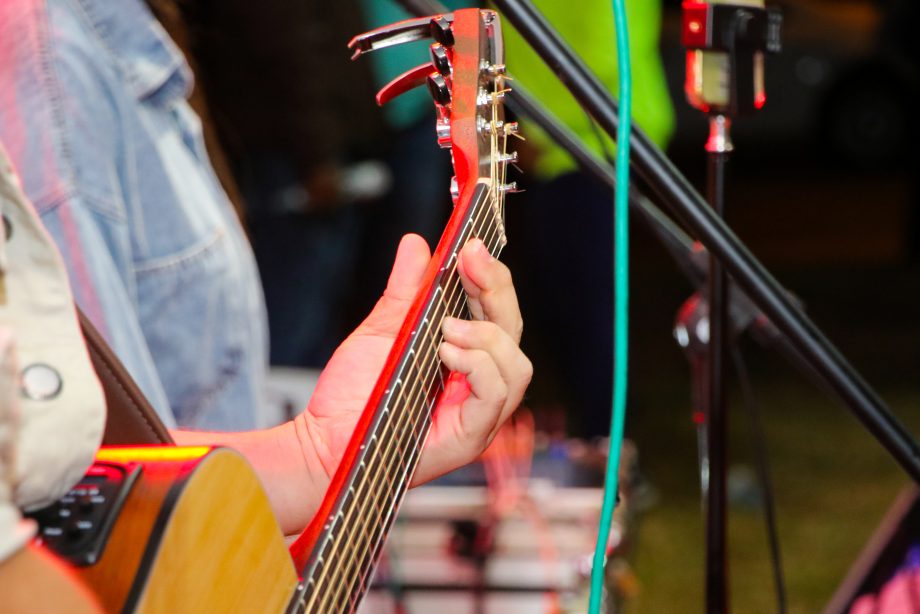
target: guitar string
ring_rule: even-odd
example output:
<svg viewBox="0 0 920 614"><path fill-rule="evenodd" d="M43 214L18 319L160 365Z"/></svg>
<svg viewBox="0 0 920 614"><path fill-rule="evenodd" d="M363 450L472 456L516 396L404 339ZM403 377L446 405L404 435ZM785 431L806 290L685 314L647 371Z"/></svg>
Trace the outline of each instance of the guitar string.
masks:
<svg viewBox="0 0 920 614"><path fill-rule="evenodd" d="M366 490L377 491L376 486L384 484L378 477L384 475L390 488L383 492L375 492L372 501L379 516L381 500L385 501L387 494L393 491L390 475L394 466L392 460L398 444L403 443L407 436L411 438L405 424L408 418L411 422L408 411L402 411L401 395L397 395L388 403L393 407L389 415L394 417L385 421L385 425L380 438L384 443L380 444L376 454L361 477L362 481L358 489L359 494ZM337 575L341 574L342 567L335 567L337 560L343 553L338 549L340 544L360 527L350 521L353 515L362 511L356 507L348 507L344 520L347 532L331 535L334 542L326 564L336 570ZM386 439L387 431L397 429L404 434L399 440ZM396 458L401 462L405 461L404 455L397 454ZM355 554L355 547L348 550Z"/></svg>
<svg viewBox="0 0 920 614"><path fill-rule="evenodd" d="M394 510L393 506L389 506L387 518L376 526L374 533L366 533L360 543L363 549L358 550L359 556L354 559L347 567L343 568L343 573L350 571L352 566L360 560L367 561L370 550L377 551L382 535L380 529L383 525L388 525ZM413 397L430 394L431 386L436 382L432 381L432 374L430 369L423 369L421 366L434 361L435 374L441 375L440 363L436 361L436 354L432 353L423 363L416 362L412 367L416 370L426 372L425 379L415 380L426 382L420 390L418 386L410 393ZM403 454L401 459L403 463L403 472L406 473L413 467L414 457L422 447L416 443L410 450L408 457ZM445 305L449 308L455 309L459 307L462 311L466 306L465 302L459 302L455 300L462 292L457 284L453 282L452 300ZM419 439L427 434L424 430L419 432L417 427L420 418L430 419L430 409L426 409L420 416L416 416L411 433ZM406 485L405 477L397 490L395 500L401 495L402 490ZM367 578L367 569L362 569L359 577L363 583ZM422 403L417 399L411 399L413 406L418 406ZM437 321L442 319L442 314L438 313L432 318ZM366 517L360 528L365 528L369 519ZM445 304L438 304L437 312L441 311ZM426 340L430 343L436 341L436 338L430 337ZM406 430L405 438L411 438L410 431ZM380 492L375 498L375 503L381 499ZM380 516L380 505L375 505L376 510ZM388 460L392 455L392 450L387 455ZM493 238L487 237L487 241L491 242ZM432 330L440 330L439 325ZM405 422L405 414L400 423ZM370 560L374 561L374 556L370 556ZM355 552L354 546L350 551ZM385 465L384 470L389 469Z"/></svg>
<svg viewBox="0 0 920 614"><path fill-rule="evenodd" d="M460 286L458 282L458 278L451 278L448 283L453 287L448 289L448 290L445 294L449 293L451 295L450 300L454 302L458 295L462 295L462 291L460 291ZM336 556L339 552L334 545L332 552L326 557L326 561L324 562L324 571L317 579L317 584L327 572L325 570L332 566ZM353 511L358 509L350 506L346 518L340 518L341 514L337 515L336 522L340 519L346 522L350 519ZM413 386L409 393L417 397L419 392L425 392L424 390L420 390L417 386ZM364 489L364 484L368 484L368 478L372 478L375 476L370 476L367 471L362 477L363 481L361 488ZM346 536L343 534L334 535L330 534L333 539L337 540L335 545L341 543L341 539ZM397 403L402 399L406 389L402 389L399 394L392 400ZM399 426L402 427L409 412L401 412L401 417ZM391 458L393 450L398 448L393 448L391 444L390 450L386 450L381 453L386 454L387 459ZM445 305L443 301L436 303L436 311L440 311ZM435 338L427 335L424 341L428 344L433 342ZM416 417L415 423L413 426L413 434L417 434L415 431L418 424L418 417ZM440 364L435 360L437 368L434 374L441 374L440 373ZM377 477L379 478L379 469L386 471L390 467L384 466L382 467L378 467ZM418 361L415 361L407 366L411 369L414 366L418 366ZM426 380L431 378L433 374L429 371L427 374ZM380 452L375 456L375 460L378 460L382 457ZM448 273L448 277L454 274L456 270L450 270ZM425 362L428 362L432 359L436 358L436 353L435 353ZM481 214L486 218L480 221L487 221L488 217L485 213ZM436 330L434 327L429 324L429 331ZM375 503L379 501L381 498L379 494L375 499ZM404 455L402 455L401 461L404 461L408 458ZM345 524L346 528L355 526L352 524ZM393 420L388 420L387 423L389 425L393 423ZM433 382L426 385L428 388L435 383ZM408 431L406 431L406 437L411 437ZM325 604L326 599L324 599L321 605ZM468 224L465 231L471 226ZM379 506L377 506L378 513L380 510ZM361 524L366 526L366 521ZM366 554L366 551L362 551L363 554ZM440 314L437 318L441 318ZM408 467L404 468L404 472ZM355 550L352 547L352 552ZM378 461L377 465L380 465ZM310 600L312 603L313 599ZM455 269L455 264L453 268ZM386 494L386 492L381 494ZM348 569L350 569L350 564ZM391 486L392 482L390 482Z"/></svg>
<svg viewBox="0 0 920 614"><path fill-rule="evenodd" d="M422 416L416 416L411 433L418 439L410 449L409 457L402 456L403 477L391 500L387 501L386 493L380 493L374 499L374 509L367 508L364 520L359 527L362 531L360 541L353 543L348 553L354 556L337 576L342 575L348 578L353 566L357 566L357 574L351 577L346 594L341 594L340 598L347 598L350 611L354 611L367 589L366 583L372 576L372 571L393 520L395 510L408 484L407 473L414 468L423 447L423 440L427 439L433 407L436 398L432 398ZM371 519L367 513L376 511L376 518L382 516L379 502L382 494L387 506L387 513L383 521L374 523L372 532L367 532L367 524ZM430 381L417 393L425 393L430 396L431 387L437 382ZM435 372L443 384L442 370L438 364ZM458 306L462 309L468 306L464 302L447 304L449 306ZM384 471L388 486L392 489L392 483L388 472ZM419 362L413 365L417 371L424 371ZM490 248L494 250L501 247L500 242ZM418 429L419 418L425 423ZM387 455L388 460L393 456L392 449ZM413 402L413 406L421 405L421 401ZM430 371L426 379L431 380ZM439 313L434 320L441 318ZM486 242L491 242L492 238L488 238ZM498 237L502 242L505 237ZM406 437L411 437L406 430ZM405 422L405 417L400 422Z"/></svg>
<svg viewBox="0 0 920 614"><path fill-rule="evenodd" d="M418 440L409 449L409 456L404 458L405 473L412 469L423 446L422 439L427 437L429 424L423 424L421 429L417 428L419 419L425 422L430 421L438 395L431 395L432 387L436 382L424 383L414 391L413 396L434 396L427 404L427 408L422 404L421 399L410 399L411 407L423 406L421 414L416 417L412 432ZM388 528L393 519L394 506L390 506L381 522L375 523L371 532L366 534L360 545L369 547L363 552L363 557L356 559L345 570L345 576L351 569L351 565L359 560L365 563L375 561ZM444 387L441 364L435 351L412 367L417 371L428 375L415 381L424 382L432 379L430 367L434 367L434 372L441 381L441 391ZM461 316L464 311L469 315L468 307L465 301L455 300L465 294L455 282L451 299L445 303L448 313L456 317ZM366 590L365 582L369 579L371 567L363 566L356 577L359 581L358 591ZM400 484L394 500L399 500L402 491L409 483L405 478ZM433 318L435 322L443 322L443 314L437 313ZM351 598L356 599L362 593L354 592ZM365 528L370 518L366 518L361 528ZM439 337L430 340L439 343ZM433 329L439 332L440 324ZM487 236L487 242L492 240ZM437 311L441 312L441 305Z"/></svg>
<svg viewBox="0 0 920 614"><path fill-rule="evenodd" d="M358 488L358 494L362 494L365 490L371 490L373 494L372 500L375 510L380 514L381 504L386 502L387 495L395 490L390 475L392 473L394 453L407 437L411 438L406 423L407 419L411 420L408 411L402 411L401 394L392 397L388 404L388 415L393 417L384 421L384 428L378 441L384 442L379 444L375 454L364 473L360 477L361 483ZM341 575L343 569L337 560L343 555L338 546L359 528L352 520L352 515L363 513L360 508L350 505L342 519L346 529L344 533L330 533L329 540L324 550L331 546L331 551L326 557L325 566L335 570L336 575ZM386 439L389 430L396 430L404 434L398 439ZM378 486L384 484L379 478L381 474L386 478L389 489L379 493ZM405 456L396 454L396 460L401 463L405 461ZM329 571L325 570L316 579L322 581ZM336 594L329 593L323 604ZM354 546L348 550L354 555L355 551ZM354 501L359 498L355 494Z"/></svg>
<svg viewBox="0 0 920 614"><path fill-rule="evenodd" d="M431 354L426 357L421 361L417 360L411 366L409 375L411 376L411 369L417 370L422 377L412 381L424 382L420 388L417 385L411 396L421 396L419 395L431 396L432 387L436 382L432 381L432 374L427 365L434 361L434 372L441 381L442 389L444 384L442 375L442 371L440 363L437 359L436 351L432 351ZM461 311L467 308L466 302L456 300L458 294L463 295L459 290L459 286L454 282L453 289L448 291L452 298L445 303L449 311ZM412 407L422 407L423 411L422 416L427 418L432 408L425 410L421 400L411 399ZM432 319L436 322L443 322L443 314L439 313L444 304L442 303L437 306L436 312ZM431 336L424 341L432 343L439 343L440 337ZM440 328L440 324L429 329L437 334ZM487 236L485 241L490 242L495 238ZM412 433L418 435L423 434L418 432L414 427ZM411 448L412 453L418 451L419 447ZM432 404L438 399L432 398L428 404ZM485 234L481 231L473 234ZM416 424L417 426L418 417L416 417ZM424 352L425 348L419 348ZM411 468L411 462L407 465Z"/></svg>
<svg viewBox="0 0 920 614"><path fill-rule="evenodd" d="M393 511L392 506L388 511L387 518L381 523L377 524L373 533L368 534L371 538L362 540L361 546L367 545L368 541L374 553L370 553L364 550L362 558L351 561L343 573L347 572L351 570L351 566L360 560L366 565L362 568L359 567L360 575L356 578L360 580L358 588L361 592L356 592L352 593L350 601L353 606L366 589L365 582L370 576L369 572L373 565L367 566L367 562L373 563L376 559L380 546L383 542L382 536L386 534L390 522L390 517ZM493 226L491 230L498 232L498 242L493 246L489 248L490 252L494 252L496 248L500 249L501 243L504 239L501 232L501 228ZM414 456L421 451L421 446L417 445L411 448L410 457ZM497 237L487 237L486 242L487 244ZM407 467L411 467L414 459L410 458ZM430 419L430 413L423 414L426 419ZM461 308L466 306L465 302L458 303ZM436 373L440 374L441 370L439 364ZM367 524L367 518L362 524L362 528ZM506 144L503 141L503 150ZM400 486L404 487L405 483ZM379 506L377 510L379 514ZM499 208L502 208L500 203ZM426 434L425 432L420 434Z"/></svg>
<svg viewBox="0 0 920 614"><path fill-rule="evenodd" d="M372 533L362 533L363 539L359 542L353 542L349 553L355 554L357 549L357 555L350 559L346 567L342 570L342 574L346 575L354 565L358 565L358 574L352 582L352 587L356 579L360 582L358 588L361 592L351 592L349 602L353 609L366 589L365 582L368 579L379 549L390 523L390 519L394 510L392 504L388 510L386 519L381 523L377 523ZM494 155L496 152L497 138L491 139L493 169L490 169L493 175L500 174L502 179L500 185L504 185L504 180L506 176L507 164L498 162L498 158ZM422 450L417 441L417 445L412 447L404 470L405 474L417 459L412 458ZM502 232L503 228L503 223L500 227L493 226L491 230L498 232L498 241L495 246L489 248L491 253L496 248L500 249L504 237ZM504 195L501 190L497 190L500 220L503 216L503 205ZM427 435L427 425L423 426L423 432L416 433L416 427L421 416L417 416L412 432L420 438ZM406 486L405 478L396 491L393 501L397 502L401 496L401 492ZM494 123L497 116L497 101L493 100L493 128L492 135L496 134ZM507 135L503 132L501 138L502 152L505 153L507 149ZM421 412L426 420L430 420L432 408ZM380 516L380 508L377 504L380 498L379 494L374 501L376 513ZM362 523L360 528L366 531L366 526L370 518L366 517ZM433 382L422 387L421 392L429 390ZM436 374L441 375L440 364L437 364ZM389 475L385 473L389 485L392 489L392 483L389 479ZM490 237L486 239L487 244L497 237ZM355 548L357 543L359 543L363 550ZM466 302L460 302L461 308L466 306ZM500 163L501 171L494 170ZM409 367L415 366L418 370L419 365L417 362ZM386 458L392 456L392 449ZM496 192L493 184L491 192ZM487 217L483 221L490 218L484 213L482 214ZM402 460L407 461L405 455ZM440 379L443 387L443 378ZM426 397L431 392L426 392ZM388 469L385 465L384 470ZM368 508L368 512L372 511Z"/></svg>
<svg viewBox="0 0 920 614"><path fill-rule="evenodd" d="M375 517L384 517L383 510L387 511L382 523L375 523L375 528L388 523L394 508L392 503L398 501L408 478L404 477L394 488L389 471L395 466L391 461L394 455L400 457L397 451L402 447L398 445L391 445L382 468L382 473L386 480L385 484L378 478L376 482L371 482L369 475L362 486L366 486L374 492L372 509L368 506L360 523L355 529L360 538L352 541L351 558L341 569L341 575L347 578L352 571L352 567L357 565L358 578L365 578L364 570L374 559L374 546L378 538L376 532L368 532L368 522ZM431 407L423 407L421 416L416 416L411 431L404 428L402 437L397 444L406 438L412 439L413 434L418 440L423 436L426 423L419 429L418 418L422 416L424 422L430 419ZM398 460L397 471L402 467L406 474L413 466L413 454L418 446L417 441L415 446L410 447L411 452L408 459L404 456ZM356 608L358 595L350 590L346 592L351 606ZM400 411L399 428L403 428L403 423L410 418L410 411ZM430 390L438 381L436 380L424 383L424 388ZM387 487L381 492L376 487L381 484ZM411 369L404 372L407 378L411 377ZM440 368L434 372L440 376Z"/></svg>
<svg viewBox="0 0 920 614"><path fill-rule="evenodd" d="M395 507L390 507L387 511L387 515L382 522L376 523L372 526L372 531L368 534L369 539L363 540L370 546L369 551L363 552L364 556L360 560L372 563L377 559L380 548L385 542L384 538L390 525L394 519ZM353 576L348 581L351 601L353 605L357 604L361 596L366 589L366 582L371 576L372 565L359 569L360 573ZM412 429L417 438L416 442L410 449L409 456L405 464L407 471L413 468L423 447L422 439L426 438L430 431L426 430L429 425L425 423L421 430ZM397 495L394 499L399 500L403 490L408 486L408 478L404 478L399 487ZM416 418L417 422L420 417L424 423L431 420L431 413L427 412ZM376 519L366 517L361 528L366 528L367 522ZM351 564L342 573L347 577L351 568ZM440 370L440 365L435 366ZM357 584L357 590L353 590Z"/></svg>
<svg viewBox="0 0 920 614"><path fill-rule="evenodd" d="M426 365L437 358L433 349L432 344L438 341L437 331L441 326L430 326L426 329L423 325L419 330L421 334L420 337L424 337L423 341L416 354L423 354L426 352L431 352L431 355L425 358L424 362L420 362L417 357L414 362L408 364L409 369L405 375L411 375L411 369L420 370L420 365L424 364ZM389 462L393 455L393 448L389 450L385 449L378 453L374 460L372 460L369 466L369 470L362 476L365 480L362 484L358 486L359 493L366 489L366 479L373 479L376 467L381 463L377 460L382 458ZM416 386L408 392L411 396L417 396L423 392L426 396L430 395L434 381L430 381L433 374L430 370L426 369L424 371L425 382L421 389ZM450 296L446 304L449 310L454 306L458 304L456 300L458 294L463 294L459 291L459 287L455 281L450 289L450 286L447 292ZM445 306L444 301L434 304L435 308L435 313L428 317L423 322L432 320L436 323L443 322L441 311ZM383 438L393 421L391 420L385 423L385 428L380 433ZM437 375L443 385L442 369L438 368L434 370L434 375ZM396 403L403 399L405 390L398 395L394 399ZM404 418L399 421L399 427L403 426ZM453 273L453 271L448 271L448 279ZM461 309L465 305L461 302L459 305ZM349 516L346 520L350 519L351 511L349 508ZM388 473L386 476L391 485ZM384 471L388 468L384 463ZM402 460L406 460L404 454ZM350 549L353 553L354 548ZM481 230L478 234L482 234ZM349 524L348 526L354 526Z"/></svg>
<svg viewBox="0 0 920 614"><path fill-rule="evenodd" d="M444 306L452 306L457 304L456 299L458 295L462 295L462 291L458 291L460 287L454 282L452 291L450 291L451 296L451 302L446 304L442 302L438 304L436 311L439 313ZM435 374L440 375L440 364L437 364L436 358L436 354L431 354L426 361L426 363L434 360L436 367ZM432 374L430 370L427 370L425 388L429 390L435 382L427 382L432 379ZM398 427L403 427L409 412L401 412L399 423ZM416 416L411 433L417 436L421 435L417 430L419 416ZM366 472L365 477L365 483L361 485L361 490L364 490L368 484L367 479L373 479L374 475L368 475L374 472ZM424 389L420 390L417 386L409 393L416 397L422 392L428 392ZM391 449L383 452L383 453L388 461L393 455L394 448L392 446ZM436 340L436 338L431 336L426 336L426 342L430 344ZM386 495L386 493L377 493L377 495L374 499L375 504L381 500L381 494ZM329 565L331 566L331 562L335 560L335 556L340 553L334 551L331 556ZM410 431L406 430L403 439L411 438ZM394 398L397 404L402 398L402 394ZM385 471L392 468L392 465L388 466L385 465L381 468ZM404 464L407 459L404 453L400 459ZM367 554L367 547L363 550L359 551L360 554ZM432 327L428 330L437 331L440 327ZM409 366L418 369L418 362ZM379 516L380 509L380 505L375 505L377 511ZM438 320L441 318L441 314L440 313L433 319ZM343 539L346 535L335 536L340 540ZM348 516L350 517L352 511L356 508L350 508ZM409 467L408 464L404 468L404 474ZM373 545L371 544L361 543L362 546ZM377 459L384 457L380 454L378 454ZM345 524L349 527L353 527L353 524ZM390 420L387 424L391 424L395 421ZM345 570L350 570L351 566L349 565ZM362 525L362 526L367 524L367 519ZM365 536L364 542L366 542L368 536ZM389 479L389 475L387 474L388 481L392 485ZM417 448L410 448L414 452ZM372 464L379 465L379 462L375 463ZM354 547L350 550L354 552ZM390 508L390 512L392 512L392 508ZM383 498L386 499L385 495ZM402 443L401 441L397 443Z"/></svg>
<svg viewBox="0 0 920 614"><path fill-rule="evenodd" d="M345 554L351 554L347 564L344 568L340 567L335 576L344 574L351 571L352 567L357 564L359 565L358 574L355 578L361 581L358 588L362 590L361 595L366 588L364 585L365 581L370 574L368 573L367 562L372 563L376 557L376 551L379 550L379 544L382 543L381 535L377 534L381 531L376 531L367 534L366 525L372 518L365 513L365 518L361 523L360 527L364 532L360 534L362 538L359 542L354 540L350 540L351 547ZM382 510L379 505L381 496L385 499L388 498L388 494L393 492L393 483L390 479L389 470L392 466L387 464L380 460L386 456L386 462L391 459L395 450L397 449L392 443L389 450L385 450L381 453L377 453L370 463L378 465L375 486L380 483L379 478L381 471L386 478L388 489L374 497L373 502L378 518ZM492 152L490 171L493 177L500 174L501 178L499 186L504 185L507 169L507 164L499 161L496 155L496 152L499 139L493 136L490 143ZM384 524L389 525L389 519L393 512L394 505L402 495L402 491L405 487L405 476L400 484L399 484L394 495L392 502L383 501L388 507L387 519L382 523L377 524L378 529L383 528ZM432 408L426 408L423 404L422 409L415 418L413 426L412 433L421 439L423 435L427 436L428 426L424 426L422 432L415 432L418 425L419 418L424 416L426 420L430 420ZM411 447L408 457L403 455L401 459L400 468L405 462L405 466L402 473L406 473L418 459L413 458L420 450L418 445ZM411 396L416 396L420 393L427 397L431 395L431 388L436 382L427 383L432 374L430 372L425 375L425 383L419 390L418 386L414 386L415 390L411 391ZM371 476L370 466L361 477L363 482L356 491L353 485L349 487L354 500L356 500L358 493L364 490L370 484L369 479L374 476ZM336 546L345 536L343 533L338 536L332 536L337 542L333 547L333 551L330 555L330 559L326 564L327 568L333 566L332 564L335 560L335 556L339 553ZM443 377L441 373L441 366L439 360L438 362L436 352L425 359L426 367L429 360L434 360L435 372L440 378L443 387ZM351 532L354 533L354 524L349 521L353 512L360 509L354 506L350 506L347 513L346 517L341 518L345 527L352 528ZM500 189L496 191L494 181L489 192L497 192L499 210L503 212L502 201L504 195ZM497 115L497 101L493 99L492 110L493 108L492 131L492 135L496 134L495 126ZM412 369L420 370L420 364L417 359L408 365L406 376L410 375ZM410 412L404 411L400 413L399 427L403 427L403 423ZM381 433L381 438L385 436L386 430L393 424L393 420L387 420ZM359 595L353 592L349 597L349 602L353 609L356 606L355 599ZM422 343L434 343L437 334L435 331L434 336L426 336ZM503 134L501 139L502 143L502 151L505 152L507 147L507 135ZM499 244L504 237L500 237L502 228L494 226L490 229L498 232ZM458 286L452 277L448 283L453 283L454 286L449 293L453 295ZM446 305L442 300L437 306L436 311L440 311L441 307ZM434 319L443 322L443 315L437 315ZM490 218L486 213L482 213L484 222ZM436 329L429 324L428 332L434 332ZM494 213L494 206L491 198L489 204L492 208ZM447 303L446 306L449 312L451 308L451 303ZM454 274L456 270L452 270L448 274L449 277ZM375 553L367 559L372 548ZM412 438L407 430L405 437ZM341 511L337 516L336 521L342 516ZM371 512L370 508L364 508L366 512ZM502 167L500 171L495 168L499 166ZM486 243L490 242L493 238L489 238ZM465 303L464 301L461 305L461 310ZM437 400L433 399L431 405ZM482 207L483 212L487 207ZM324 598L323 605L327 601ZM414 403L419 400L413 399ZM490 252L494 249L495 248L490 248ZM456 297L452 296L451 301ZM477 216L481 213L477 211ZM361 560L362 564L357 563Z"/></svg>
<svg viewBox="0 0 920 614"><path fill-rule="evenodd" d="M389 525L392 518L395 506L408 482L408 473L414 466L415 457L420 448L420 440L425 436L433 401L425 404L425 412L414 416L408 411L401 411L399 420L388 421L387 431L395 427L401 430L403 436L397 440L397 445L391 445L389 449L382 450L378 458L384 460L381 468L381 461L372 462L357 493L370 490L372 509L369 504L365 510L351 508L345 519L349 532L335 536L340 545L350 534L357 534L358 538L351 541L351 547L343 552L335 546L327 564L335 571L335 576L348 576L357 564L362 589L367 578L366 565L374 561L380 541L380 526ZM395 454L398 464L392 462L396 451L406 447L407 440L415 439L415 445L408 447L410 453L407 458L405 452ZM402 469L403 475L396 488L393 488L393 480L399 477L390 478L394 468L398 471ZM350 603L355 604L359 594L350 591L340 596L349 598ZM437 381L429 371L425 386L430 390ZM340 565L337 559L349 555L353 557L344 565ZM360 523L350 519L356 512L364 517ZM382 521L373 523L374 531L368 531L368 523L383 517ZM394 405L395 411L400 411L401 403L398 399ZM411 430L406 426L407 421L412 422ZM387 482L378 478L382 474ZM388 434L384 431L381 436L385 438ZM381 492L380 485L387 487ZM411 373L407 371L406 376L411 377ZM377 482L373 481L376 472ZM436 373L440 373L439 365ZM419 429L420 420L423 424Z"/></svg>

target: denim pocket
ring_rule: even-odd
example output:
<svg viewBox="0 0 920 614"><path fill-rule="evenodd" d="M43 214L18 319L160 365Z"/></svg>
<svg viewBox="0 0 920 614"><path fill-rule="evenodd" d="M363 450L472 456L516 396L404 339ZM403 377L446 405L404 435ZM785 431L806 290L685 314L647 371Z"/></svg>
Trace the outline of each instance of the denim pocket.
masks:
<svg viewBox="0 0 920 614"><path fill-rule="evenodd" d="M193 249L155 267L137 271L137 289L140 320L150 350L173 410L180 425L195 426L215 407L240 378L246 379L248 365L246 357L253 314L249 313L245 298L240 289L246 286L245 271L232 249L233 242L222 227ZM240 410L246 409L246 403L240 403Z"/></svg>
<svg viewBox="0 0 920 614"><path fill-rule="evenodd" d="M254 370L264 342L259 331L264 314L251 298L259 283L251 264L252 258L230 206L207 161L197 120L183 99L167 109L157 106L143 108L140 122L156 137L137 147L137 193L142 205L134 212L132 228L137 296L141 325L171 405L180 425L229 428L250 426L254 418Z"/></svg>

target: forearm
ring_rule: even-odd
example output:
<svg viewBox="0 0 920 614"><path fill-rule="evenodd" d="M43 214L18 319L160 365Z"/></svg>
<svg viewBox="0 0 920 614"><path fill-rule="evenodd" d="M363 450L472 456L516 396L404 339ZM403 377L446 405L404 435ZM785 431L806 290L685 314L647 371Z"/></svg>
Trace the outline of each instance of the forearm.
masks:
<svg viewBox="0 0 920 614"><path fill-rule="evenodd" d="M1 610L9 612L31 613L64 612L76 614L98 614L102 611L89 592L73 575L65 565L40 548L30 545L0 564L0 594L2 601Z"/></svg>
<svg viewBox="0 0 920 614"><path fill-rule="evenodd" d="M313 517L328 487L329 479L322 467L308 437L298 431L295 420L270 429L249 432L231 433L184 431L171 431L177 445L218 445L233 448L242 454L250 463L261 480L280 525L286 535L294 535L303 530Z"/></svg>

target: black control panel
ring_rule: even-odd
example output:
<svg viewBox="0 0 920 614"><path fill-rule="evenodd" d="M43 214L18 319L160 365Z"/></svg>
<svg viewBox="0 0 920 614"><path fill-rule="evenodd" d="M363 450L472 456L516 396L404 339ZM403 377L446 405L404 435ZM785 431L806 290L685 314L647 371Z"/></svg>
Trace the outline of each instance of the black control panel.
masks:
<svg viewBox="0 0 920 614"><path fill-rule="evenodd" d="M142 468L137 463L125 464L97 462L87 472L83 479L64 496L51 506L25 514L36 520L39 526L39 540L44 546L75 565L91 565L99 559L119 511Z"/></svg>

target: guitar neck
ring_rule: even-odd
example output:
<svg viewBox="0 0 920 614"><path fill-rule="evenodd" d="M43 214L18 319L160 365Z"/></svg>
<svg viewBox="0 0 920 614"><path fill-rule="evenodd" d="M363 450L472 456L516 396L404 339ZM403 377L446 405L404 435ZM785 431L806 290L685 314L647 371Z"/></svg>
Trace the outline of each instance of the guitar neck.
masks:
<svg viewBox="0 0 920 614"><path fill-rule="evenodd" d="M503 226L492 205L494 195L487 182L478 182L465 207L457 206L432 260L425 282L395 342L389 358L333 480L326 498L312 525L292 550L296 559L309 551L302 576L304 584L298 599L299 610L313 612L341 612L354 610L367 589L376 560L416 468L431 425L432 412L445 385L447 373L438 356L444 317L469 317L466 298L457 269L459 251L471 238L480 238L493 255L497 256L505 241Z"/></svg>

